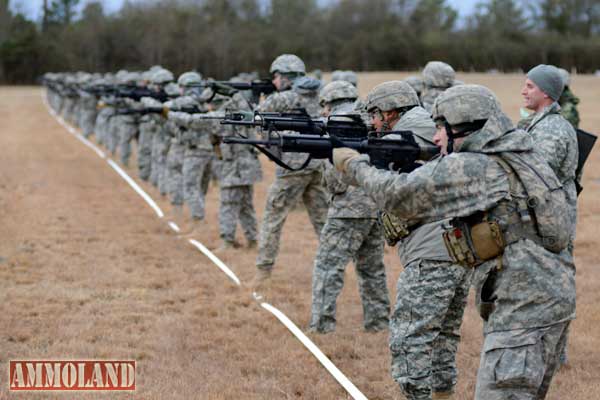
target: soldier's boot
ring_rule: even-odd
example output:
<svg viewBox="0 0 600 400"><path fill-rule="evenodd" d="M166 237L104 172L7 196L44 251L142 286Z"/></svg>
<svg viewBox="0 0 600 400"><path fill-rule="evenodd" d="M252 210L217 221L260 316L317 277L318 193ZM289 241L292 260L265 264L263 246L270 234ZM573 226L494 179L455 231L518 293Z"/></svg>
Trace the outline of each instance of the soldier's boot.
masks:
<svg viewBox="0 0 600 400"><path fill-rule="evenodd" d="M455 399L454 394L455 393L450 391L440 392L434 392L436 391L432 392L432 400L453 400Z"/></svg>
<svg viewBox="0 0 600 400"><path fill-rule="evenodd" d="M255 240L248 240L246 248L247 247L249 249L255 249L257 246L257 241Z"/></svg>
<svg viewBox="0 0 600 400"><path fill-rule="evenodd" d="M221 245L214 250L213 252L217 253L221 253L229 251L238 247L239 247L239 244L234 241L227 240L223 240Z"/></svg>
<svg viewBox="0 0 600 400"><path fill-rule="evenodd" d="M189 232L184 235L188 236L196 236L200 234L204 226L204 220L199 218L192 218L192 220L188 227Z"/></svg>
<svg viewBox="0 0 600 400"><path fill-rule="evenodd" d="M255 292L257 291L264 290L271 280L271 276L272 268L265 268L257 267L256 273L251 283L251 287Z"/></svg>
<svg viewBox="0 0 600 400"><path fill-rule="evenodd" d="M179 228L181 230L177 233L181 235L188 233L186 229L184 229L183 209L183 205L172 205L172 209L169 215L169 219L175 223Z"/></svg>

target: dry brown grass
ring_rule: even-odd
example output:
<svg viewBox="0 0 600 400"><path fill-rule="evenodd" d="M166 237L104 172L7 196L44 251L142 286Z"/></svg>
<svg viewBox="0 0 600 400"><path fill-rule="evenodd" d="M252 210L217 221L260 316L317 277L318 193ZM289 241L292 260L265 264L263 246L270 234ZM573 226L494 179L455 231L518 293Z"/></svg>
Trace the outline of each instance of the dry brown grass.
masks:
<svg viewBox="0 0 600 400"><path fill-rule="evenodd" d="M238 288L200 252L174 234L105 162L64 131L45 110L38 88L0 88L0 145L3 150L0 167L0 377L6 377L9 359L134 359L138 361L138 391L134 394L9 394L6 379L0 379L0 399L12 398L267 399L347 399L347 394L280 322L253 302L247 290ZM578 269L578 318L572 326L569 367L559 372L548 399L591 399L600 394L600 280L598 276L600 235L600 144L591 156L584 178L585 193L581 196L576 257ZM390 377L386 333L368 334L360 330L362 317L353 267L348 266L344 289L338 301L338 329L334 334L311 337L332 360L370 399L397 399L402 397ZM309 319L312 261L318 244L305 212L297 210L288 219L268 301L305 329ZM470 302L463 325L463 340L457 357L460 369L458 399L472 398L481 342L481 322ZM496 92L513 119L519 115L521 75L460 74L461 80L485 84ZM600 104L600 78L580 76L573 78L573 91L581 98L582 128L600 133L600 115L593 112ZM253 277L255 252L241 249L220 256L245 283ZM209 247L218 246L218 189L210 187L206 230L196 238ZM409 75L402 73L360 74L360 90L363 95L376 83ZM255 207L262 215L266 190L273 177L273 165L265 162L265 180L256 187ZM388 283L393 296L401 267L393 251L387 248ZM167 211L169 204L150 185L141 185ZM127 171L135 177L134 167Z"/></svg>

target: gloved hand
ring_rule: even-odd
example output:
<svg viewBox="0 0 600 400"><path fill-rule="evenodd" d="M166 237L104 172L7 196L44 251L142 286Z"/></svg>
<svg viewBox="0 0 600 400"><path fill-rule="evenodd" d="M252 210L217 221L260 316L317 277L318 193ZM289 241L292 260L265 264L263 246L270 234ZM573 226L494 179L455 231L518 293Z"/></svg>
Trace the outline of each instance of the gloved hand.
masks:
<svg viewBox="0 0 600 400"><path fill-rule="evenodd" d="M333 163L338 171L342 172L346 172L347 167L349 162L353 159L361 155L357 151L346 147L341 148L333 148Z"/></svg>

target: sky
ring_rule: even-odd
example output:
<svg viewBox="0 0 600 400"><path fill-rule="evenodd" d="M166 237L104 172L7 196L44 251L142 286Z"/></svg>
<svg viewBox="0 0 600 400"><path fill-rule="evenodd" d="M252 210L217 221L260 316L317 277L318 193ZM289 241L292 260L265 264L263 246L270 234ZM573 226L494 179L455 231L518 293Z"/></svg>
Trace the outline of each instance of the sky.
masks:
<svg viewBox="0 0 600 400"><path fill-rule="evenodd" d="M41 12L43 0L10 0L11 8L16 11L20 12L35 20L41 17ZM465 16L470 14L474 10L475 6L480 0L448 0L448 2L451 6L459 11L460 17L464 18ZM110 13L118 11L125 0L101 0L107 13ZM87 4L88 0L80 0L80 7L81 9Z"/></svg>

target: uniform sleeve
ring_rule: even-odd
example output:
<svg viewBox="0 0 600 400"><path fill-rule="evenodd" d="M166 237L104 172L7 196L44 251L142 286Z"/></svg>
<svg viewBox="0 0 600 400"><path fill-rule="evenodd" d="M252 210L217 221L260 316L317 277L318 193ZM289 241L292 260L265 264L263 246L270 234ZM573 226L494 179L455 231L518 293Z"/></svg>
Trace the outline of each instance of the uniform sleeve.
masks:
<svg viewBox="0 0 600 400"><path fill-rule="evenodd" d="M465 157L454 154L430 162L410 173L397 173L378 169L369 165L367 156L357 157L349 163L346 175L347 181L361 187L374 200L378 207L408 221L409 225L430 222L447 218L467 216L490 208L503 198L507 197L509 192L508 181L505 173L499 165L482 155Z"/></svg>

